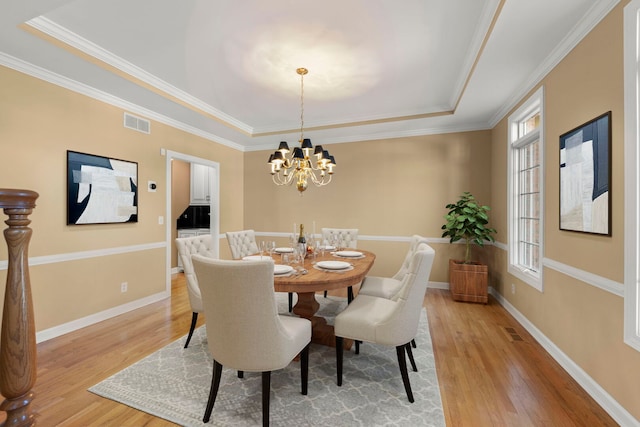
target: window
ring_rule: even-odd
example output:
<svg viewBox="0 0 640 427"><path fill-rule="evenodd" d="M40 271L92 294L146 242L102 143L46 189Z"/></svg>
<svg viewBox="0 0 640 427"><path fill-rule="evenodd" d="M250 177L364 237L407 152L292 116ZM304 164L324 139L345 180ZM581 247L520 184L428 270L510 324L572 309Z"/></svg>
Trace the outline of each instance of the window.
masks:
<svg viewBox="0 0 640 427"><path fill-rule="evenodd" d="M640 352L640 249L640 211L638 205L640 201L640 164L639 151L637 147L640 140L640 108L639 89L640 68L638 57L640 49L640 0L633 0L624 8L624 118L625 196L625 270L624 279L625 285L624 300L624 342Z"/></svg>
<svg viewBox="0 0 640 427"><path fill-rule="evenodd" d="M537 289L542 291L542 278L541 265L543 249L543 219L542 215L543 191L543 90L541 87L537 92L509 117L508 181L509 229L509 272Z"/></svg>

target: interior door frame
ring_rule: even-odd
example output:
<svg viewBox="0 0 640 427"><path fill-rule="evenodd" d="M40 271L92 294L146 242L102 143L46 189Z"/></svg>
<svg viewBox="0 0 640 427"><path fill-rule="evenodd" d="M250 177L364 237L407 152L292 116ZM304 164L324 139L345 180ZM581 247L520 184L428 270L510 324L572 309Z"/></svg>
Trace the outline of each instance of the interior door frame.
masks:
<svg viewBox="0 0 640 427"><path fill-rule="evenodd" d="M174 159L186 162L199 164L213 168L213 173L210 174L210 187L211 191L210 204L210 231L212 238L212 249L216 258L219 258L219 228L220 208L219 204L220 196L220 164L217 162L169 150L166 150L166 212L165 216L166 244L166 290L170 295L171 289L171 276L172 272L171 259L172 249L174 245L172 238L172 231L175 220L172 216L172 167L171 163Z"/></svg>

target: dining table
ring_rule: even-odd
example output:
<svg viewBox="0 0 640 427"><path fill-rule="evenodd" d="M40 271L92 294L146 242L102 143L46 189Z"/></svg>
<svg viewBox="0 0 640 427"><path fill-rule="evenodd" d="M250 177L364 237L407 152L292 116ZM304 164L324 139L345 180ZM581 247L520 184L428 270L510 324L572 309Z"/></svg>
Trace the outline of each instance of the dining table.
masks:
<svg viewBox="0 0 640 427"><path fill-rule="evenodd" d="M315 255L309 254L305 257L301 274L274 275L274 289L278 292L295 292L298 300L292 310L294 314L312 321L312 342L329 346L335 347L335 336L333 326L328 324L326 318L316 315L321 304L315 299L318 292L328 291L346 288L360 283L371 269L376 257L373 252L361 250L348 251L326 251L322 256L318 251ZM274 253L273 258L277 265L282 263L280 254ZM340 256L342 252L350 254L350 256ZM340 263L347 263L348 267L341 268L344 264ZM350 347L349 343L345 342L345 347ZM325 265L332 268L323 268Z"/></svg>

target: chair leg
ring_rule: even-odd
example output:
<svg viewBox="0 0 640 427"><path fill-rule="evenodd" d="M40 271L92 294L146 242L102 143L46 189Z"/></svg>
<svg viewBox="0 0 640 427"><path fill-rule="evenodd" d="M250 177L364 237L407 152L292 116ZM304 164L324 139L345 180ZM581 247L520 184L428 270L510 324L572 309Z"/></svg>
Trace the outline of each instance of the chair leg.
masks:
<svg viewBox="0 0 640 427"><path fill-rule="evenodd" d="M192 317L190 329L184 348L187 348L192 337L197 322L198 314L197 312L192 312Z"/></svg>
<svg viewBox="0 0 640 427"><path fill-rule="evenodd" d="M405 345L401 345L396 347L398 361L401 373L402 378L409 402L413 404L414 400L409 379L406 363L405 354Z"/></svg>
<svg viewBox="0 0 640 427"><path fill-rule="evenodd" d="M336 350L337 372L337 385L340 386L342 385L343 357L343 338L336 336Z"/></svg>
<svg viewBox="0 0 640 427"><path fill-rule="evenodd" d="M241 379L244 378L244 371L238 370L237 373L237 377Z"/></svg>
<svg viewBox="0 0 640 427"><path fill-rule="evenodd" d="M310 342L302 351L300 356L301 368L301 395L307 395L308 383L308 370L309 352Z"/></svg>
<svg viewBox="0 0 640 427"><path fill-rule="evenodd" d="M348 286L348 294L347 296L348 300L348 304L349 304L353 301L354 297L353 290L352 286Z"/></svg>
<svg viewBox="0 0 640 427"><path fill-rule="evenodd" d="M263 427L269 427L269 421L270 391L270 385L271 371L262 372L262 395L263 423Z"/></svg>
<svg viewBox="0 0 640 427"><path fill-rule="evenodd" d="M418 371L417 368L412 352L412 349L410 344L408 342L405 346L407 354L409 358L412 368L413 371L416 372Z"/></svg>
<svg viewBox="0 0 640 427"><path fill-rule="evenodd" d="M417 346L414 338L413 340L412 338L411 343L411 344L413 348L417 348Z"/></svg>
<svg viewBox="0 0 640 427"><path fill-rule="evenodd" d="M291 314L292 311L293 305L293 293L289 292L288 295L288 310Z"/></svg>
<svg viewBox="0 0 640 427"><path fill-rule="evenodd" d="M327 298L327 290L325 290L324 293L324 298Z"/></svg>
<svg viewBox="0 0 640 427"><path fill-rule="evenodd" d="M222 365L214 360L212 381L208 400L203 421L203 422L207 424L210 419L212 411L216 398L220 382L222 371Z"/></svg>
<svg viewBox="0 0 640 427"><path fill-rule="evenodd" d="M355 340L355 353L356 355L359 354L359 349L361 341L357 340Z"/></svg>

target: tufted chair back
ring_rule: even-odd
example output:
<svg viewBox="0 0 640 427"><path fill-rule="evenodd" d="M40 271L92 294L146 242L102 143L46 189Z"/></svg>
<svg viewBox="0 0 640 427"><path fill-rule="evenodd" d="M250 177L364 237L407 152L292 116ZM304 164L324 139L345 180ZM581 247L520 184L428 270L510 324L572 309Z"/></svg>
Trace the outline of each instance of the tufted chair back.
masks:
<svg viewBox="0 0 640 427"><path fill-rule="evenodd" d="M241 230L243 231L226 232L226 235L233 259L240 259L246 256L258 253L259 251L255 238L255 234L254 230Z"/></svg>
<svg viewBox="0 0 640 427"><path fill-rule="evenodd" d="M198 254L208 257L213 258L214 254L211 248L211 235L207 234L198 236L177 238L175 242L183 265L185 277L187 281L189 299L191 306L193 312L202 312L202 306L201 295L197 279L194 272L191 255Z"/></svg>
<svg viewBox="0 0 640 427"><path fill-rule="evenodd" d="M338 236L343 242L344 247L353 249L357 248L358 229L349 229L327 228L322 228L322 238L324 243L328 244L330 240L328 239L332 236Z"/></svg>
<svg viewBox="0 0 640 427"><path fill-rule="evenodd" d="M419 245L422 243L426 244L428 243L427 238L423 237L419 235L413 235L410 242L410 247L402 264L399 270L392 278L401 281L408 270L412 259L414 254L417 250Z"/></svg>

